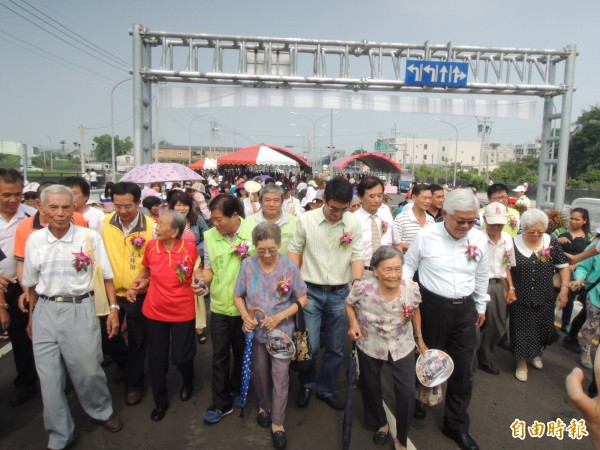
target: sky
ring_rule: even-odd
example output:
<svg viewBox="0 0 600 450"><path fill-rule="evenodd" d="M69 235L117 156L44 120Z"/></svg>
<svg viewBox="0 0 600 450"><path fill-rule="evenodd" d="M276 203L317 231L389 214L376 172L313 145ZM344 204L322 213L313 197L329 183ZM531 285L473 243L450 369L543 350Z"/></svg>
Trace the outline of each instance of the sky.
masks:
<svg viewBox="0 0 600 450"><path fill-rule="evenodd" d="M305 0L301 2L261 0L210 1L104 0L0 0L0 53L2 60L0 75L0 141L15 141L44 148L59 148L62 139L69 150L79 138L79 124L84 126L84 145L87 149L94 136L110 133L110 92L117 83L130 77L132 41L128 31L135 22L153 30L236 35L395 42L445 44L550 49L559 49L574 43L579 53L575 71L575 91L571 123L585 109L597 104L600 94L596 81L600 72L600 30L596 23L600 15L600 1L582 0L571 4L554 0L452 0L407 1L403 0ZM173 144L189 145L190 120L209 111L220 126L214 145L241 147L264 143L286 146L298 151L307 145L306 131L291 126L290 121L309 131L313 126L308 119L295 116L286 108L160 109L158 137ZM476 117L343 110L334 116L333 133L334 146L349 153L359 148L371 150L377 137L391 138L394 127L400 135L407 134L425 138L454 139L455 130L433 118L450 122L458 128L461 140L478 140ZM531 143L541 134L541 99L534 97L505 97L506 100L537 100L535 120L515 120L491 117L492 127L489 142L507 144ZM126 82L115 89L115 135L133 136L132 83ZM191 136L192 145L211 145L208 117L194 120ZM329 117L318 122L326 125L319 129L317 146L329 146ZM296 111L313 120L328 115L328 111L308 108ZM83 51L74 47L76 40Z"/></svg>

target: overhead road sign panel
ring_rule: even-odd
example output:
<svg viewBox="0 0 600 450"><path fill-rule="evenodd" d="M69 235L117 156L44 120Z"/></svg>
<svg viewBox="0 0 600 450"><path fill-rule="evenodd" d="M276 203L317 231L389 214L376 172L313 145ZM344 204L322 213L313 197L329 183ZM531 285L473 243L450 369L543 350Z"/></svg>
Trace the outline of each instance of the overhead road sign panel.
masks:
<svg viewBox="0 0 600 450"><path fill-rule="evenodd" d="M468 75L468 63L456 62L448 62L421 60L407 60L406 65L405 84L410 85L414 85L444 87L463 87L467 85Z"/></svg>

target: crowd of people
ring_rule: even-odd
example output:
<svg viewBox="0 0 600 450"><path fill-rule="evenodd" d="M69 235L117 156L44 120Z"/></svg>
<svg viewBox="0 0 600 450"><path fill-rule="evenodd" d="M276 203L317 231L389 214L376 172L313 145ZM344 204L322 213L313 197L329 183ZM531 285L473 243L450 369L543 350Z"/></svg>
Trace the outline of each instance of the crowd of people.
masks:
<svg viewBox="0 0 600 450"><path fill-rule="evenodd" d="M491 375L500 375L494 356L498 344L508 334L517 381L527 382L528 365L542 371L544 349L559 339L554 324L554 307L566 308L563 318L564 346L581 354L581 366L592 368L591 341L600 324L600 255L600 245L592 241L587 210L572 210L568 227L547 235L548 217L543 211L531 207L522 214L508 205L509 187L500 183L489 185L485 208L470 189L449 190L439 185L415 184L401 212L394 215L384 201L384 182L374 176L337 176L326 181L276 173L257 182L238 172L227 178L209 172L206 182L154 183L148 187L128 182L108 183L98 205L90 199L90 181L80 176L38 185L30 207L23 202L24 179L15 169L0 169L0 325L9 331L17 373L11 405L19 406L33 397L39 379L49 449L63 449L72 443L75 429L64 393L67 375L86 413L114 433L124 425L113 407L102 360L112 359L118 367L114 375L124 381L126 405L140 404L147 372L154 401L151 420L162 421L172 401L165 378L171 361L181 374L180 401L193 397L195 344L212 343L211 403L202 416L206 424L215 424L231 413L242 388L246 332L252 336L251 378L258 402L257 424L269 430L275 448L286 448L285 416L290 380L290 360L270 353L268 342L275 329L292 339L296 314L304 315L314 362L298 375L300 384L295 400L298 407L307 408L312 395L337 411L345 408L338 381L347 336L357 345L365 423L374 430L373 443L383 446L392 439L395 449L406 449L412 419L424 419L433 392L415 379L415 359L432 348L447 352L455 366L445 389L443 433L463 449L479 448L469 431L473 373L477 367ZM390 368L394 385L396 429L392 434L382 403L381 369L384 363ZM593 410L581 391L580 373L572 374L570 393L586 415ZM587 304L571 325L568 306L583 299ZM576 339L580 328L583 335L581 346Z"/></svg>

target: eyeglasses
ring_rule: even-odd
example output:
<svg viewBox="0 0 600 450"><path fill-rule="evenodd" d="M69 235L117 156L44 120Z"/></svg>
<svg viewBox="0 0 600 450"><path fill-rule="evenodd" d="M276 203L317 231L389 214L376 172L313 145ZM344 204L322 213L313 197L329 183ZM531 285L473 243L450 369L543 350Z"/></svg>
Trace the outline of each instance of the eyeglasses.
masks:
<svg viewBox="0 0 600 450"><path fill-rule="evenodd" d="M338 214L338 213L342 214L348 211L348 207L344 208L338 208L330 206L326 201L325 204L327 208L331 213Z"/></svg>
<svg viewBox="0 0 600 450"><path fill-rule="evenodd" d="M276 254L278 253L278 249L276 248L272 248L268 249L258 249L257 252L259 255L264 256L270 254Z"/></svg>
<svg viewBox="0 0 600 450"><path fill-rule="evenodd" d="M541 235L545 233L545 231L537 230L525 230L525 234L532 235Z"/></svg>
<svg viewBox="0 0 600 450"><path fill-rule="evenodd" d="M465 219L457 219L451 218L458 224L456 225L462 226L467 225L470 227L474 226L477 222L477 219L463 220Z"/></svg>
<svg viewBox="0 0 600 450"><path fill-rule="evenodd" d="M129 204L123 205L115 204L113 205L115 210L119 210L123 209L128 211L132 209L137 205L133 204Z"/></svg>
<svg viewBox="0 0 600 450"><path fill-rule="evenodd" d="M499 201L508 200L509 197L507 196L494 196L489 198L493 201Z"/></svg>

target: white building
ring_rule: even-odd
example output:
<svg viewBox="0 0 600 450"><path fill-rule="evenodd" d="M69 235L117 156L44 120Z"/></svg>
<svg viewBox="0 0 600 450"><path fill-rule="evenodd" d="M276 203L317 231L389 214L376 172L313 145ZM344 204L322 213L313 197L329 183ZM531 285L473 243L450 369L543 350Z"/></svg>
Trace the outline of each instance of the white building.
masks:
<svg viewBox="0 0 600 450"><path fill-rule="evenodd" d="M28 147L26 144L14 141L0 141L0 154L9 155L19 156L21 159L21 164L23 163L23 159L26 153L27 154L28 164L29 166L31 163L31 157L34 149Z"/></svg>

